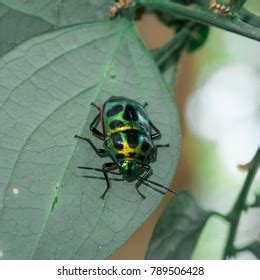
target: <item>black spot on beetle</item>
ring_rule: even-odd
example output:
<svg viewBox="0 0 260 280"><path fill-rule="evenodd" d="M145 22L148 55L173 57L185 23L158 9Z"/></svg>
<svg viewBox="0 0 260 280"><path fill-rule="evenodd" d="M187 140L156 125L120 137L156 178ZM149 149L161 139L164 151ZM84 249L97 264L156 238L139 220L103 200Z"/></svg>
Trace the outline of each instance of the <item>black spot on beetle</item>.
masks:
<svg viewBox="0 0 260 280"><path fill-rule="evenodd" d="M124 107L122 106L124 105L117 105L108 110L106 114L107 116L108 117L113 116L117 114L122 111Z"/></svg>
<svg viewBox="0 0 260 280"><path fill-rule="evenodd" d="M113 142L114 147L118 150L122 150L123 148L123 141L121 135L118 133L113 133L115 134L111 134L111 138Z"/></svg>
<svg viewBox="0 0 260 280"><path fill-rule="evenodd" d="M123 126L124 126L124 122L123 122L119 120L115 120L111 122L109 126L111 128L109 129L114 129L119 128Z"/></svg>
<svg viewBox="0 0 260 280"><path fill-rule="evenodd" d="M145 141L145 142L142 143L141 150L144 152L148 151L150 148L150 144L149 143Z"/></svg>
<svg viewBox="0 0 260 280"><path fill-rule="evenodd" d="M136 148L138 146L139 142L139 137L138 133L137 133L134 131L127 131L126 135L127 139L127 142L130 148Z"/></svg>
<svg viewBox="0 0 260 280"><path fill-rule="evenodd" d="M135 108L131 105L130 104L126 105L126 106L123 117L125 120L130 121L136 122L138 119L138 115Z"/></svg>
<svg viewBox="0 0 260 280"><path fill-rule="evenodd" d="M128 157L131 158L135 158L136 154L137 153L131 152L129 154L128 152Z"/></svg>
<svg viewBox="0 0 260 280"><path fill-rule="evenodd" d="M119 153L114 156L119 160L122 159L124 159L125 155L124 157L124 154Z"/></svg>

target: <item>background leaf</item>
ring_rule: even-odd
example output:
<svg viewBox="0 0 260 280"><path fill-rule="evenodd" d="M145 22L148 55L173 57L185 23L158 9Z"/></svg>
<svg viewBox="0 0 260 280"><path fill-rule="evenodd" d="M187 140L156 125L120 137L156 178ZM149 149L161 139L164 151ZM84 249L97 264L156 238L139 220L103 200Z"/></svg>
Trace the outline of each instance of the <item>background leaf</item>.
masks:
<svg viewBox="0 0 260 280"><path fill-rule="evenodd" d="M254 208L255 207L260 207L260 194L256 194L255 200L253 204L249 206L252 207Z"/></svg>
<svg viewBox="0 0 260 280"><path fill-rule="evenodd" d="M108 20L109 18L109 8L114 1L112 0L30 0L0 0L0 56L6 53L19 43L33 36L65 26L86 22L92 22Z"/></svg>
<svg viewBox="0 0 260 280"><path fill-rule="evenodd" d="M18 46L0 59L0 144L0 255L5 259L103 259L115 251L144 222L161 200L162 195L142 185L141 190L147 196L143 201L134 189L134 183L112 181L112 187L105 200L99 199L106 186L104 181L87 177L101 174L78 169L77 166L86 166L99 167L110 159L100 159L86 143L74 139L75 134L88 135L99 148L103 143L91 135L88 127L97 112L89 103L94 102L99 105L110 96L127 96L142 102L148 102L147 111L152 121L161 129L163 137L159 143L170 143L170 148L163 148L159 151L157 160L152 166L154 173L151 180L158 181L166 186L170 184L176 165L179 153L180 134L177 110L167 87L162 79L153 59L140 40L133 23L126 20L116 20L108 22L80 25L35 37Z"/></svg>
<svg viewBox="0 0 260 280"><path fill-rule="evenodd" d="M212 213L199 207L190 194L186 191L181 191L175 196L167 206L157 223L150 242L146 256L146 259L170 259L174 260L183 259L190 259L193 250L205 224Z"/></svg>
<svg viewBox="0 0 260 280"><path fill-rule="evenodd" d="M203 25L198 24L194 30L190 33L190 36L187 42L186 47L187 51L190 52L194 52L206 43L209 33L209 26Z"/></svg>
<svg viewBox="0 0 260 280"><path fill-rule="evenodd" d="M249 245L247 249L253 253L257 259L260 259L260 241L258 240L255 241Z"/></svg>

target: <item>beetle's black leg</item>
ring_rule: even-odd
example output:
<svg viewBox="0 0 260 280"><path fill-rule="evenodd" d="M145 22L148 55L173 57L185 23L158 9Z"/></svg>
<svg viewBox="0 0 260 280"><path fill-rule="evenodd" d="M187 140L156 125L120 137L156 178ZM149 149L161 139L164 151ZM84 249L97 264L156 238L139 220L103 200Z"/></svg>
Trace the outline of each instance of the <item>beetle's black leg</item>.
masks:
<svg viewBox="0 0 260 280"><path fill-rule="evenodd" d="M91 124L90 127L91 132L92 130L93 135L94 135L102 140L104 139L104 136L102 132L98 131L96 127L98 124L100 120L100 113L101 109L94 103L91 103L91 105L95 107L99 112L99 113L95 118Z"/></svg>
<svg viewBox="0 0 260 280"><path fill-rule="evenodd" d="M89 129L92 131L93 135L97 137L102 140L104 140L104 134L97 129L96 127L100 121L100 111L97 116L94 119L90 125Z"/></svg>
<svg viewBox="0 0 260 280"><path fill-rule="evenodd" d="M156 139L160 138L161 137L161 133L159 129L150 121L149 122L149 123L151 127L155 132L155 133L151 135L151 136L153 140ZM148 107L148 103L146 101L143 105L144 109L147 105Z"/></svg>
<svg viewBox="0 0 260 280"><path fill-rule="evenodd" d="M155 133L151 135L152 137L152 139L157 139L161 137L162 135L159 129L150 121L149 122L149 123L151 127L155 132ZM147 105L148 107L148 103L146 101L143 106L145 108Z"/></svg>
<svg viewBox="0 0 260 280"><path fill-rule="evenodd" d="M75 138L77 138L88 142L93 149L97 154L98 156L103 157L107 156L108 155L106 150L104 149L98 149L93 143L90 139L84 137L78 136L80 135L75 135Z"/></svg>
<svg viewBox="0 0 260 280"><path fill-rule="evenodd" d="M146 170L145 174L141 177L139 179L135 186L136 190L140 196L144 199L146 198L139 190L140 185L149 178L152 174L153 173L151 167L146 165L143 165L143 166Z"/></svg>
<svg viewBox="0 0 260 280"><path fill-rule="evenodd" d="M151 135L151 137L153 140L161 138L161 133L159 129L150 121L149 122L149 123L151 127L155 132L155 133Z"/></svg>
<svg viewBox="0 0 260 280"><path fill-rule="evenodd" d="M155 154L155 160L157 158L158 148L165 148L170 147L170 146L169 142L168 144L159 144L155 145L156 149Z"/></svg>
<svg viewBox="0 0 260 280"><path fill-rule="evenodd" d="M158 148L161 148L170 147L170 144L156 144L158 145L154 145L154 152L151 158L151 162L155 162L157 160Z"/></svg>
<svg viewBox="0 0 260 280"><path fill-rule="evenodd" d="M90 167L82 166L78 166L78 168L88 170L94 170L99 172L103 172L103 170L99 168ZM110 171L107 173L115 175L123 175L117 172Z"/></svg>
<svg viewBox="0 0 260 280"><path fill-rule="evenodd" d="M151 136L153 140L156 139L160 138L161 137L161 133L159 129L150 121L149 122L149 123L151 127L155 132L155 133L151 135ZM146 101L143 105L144 109L147 105L148 107L148 103Z"/></svg>
<svg viewBox="0 0 260 280"><path fill-rule="evenodd" d="M96 104L92 102L91 105L95 107L99 112L100 110L100 109Z"/></svg>
<svg viewBox="0 0 260 280"><path fill-rule="evenodd" d="M104 199L107 192L111 186L110 183L108 176L109 171L113 170L118 168L118 164L117 164L113 162L109 163L106 163L102 165L102 169L107 185L106 189L102 195L101 196L102 199Z"/></svg>

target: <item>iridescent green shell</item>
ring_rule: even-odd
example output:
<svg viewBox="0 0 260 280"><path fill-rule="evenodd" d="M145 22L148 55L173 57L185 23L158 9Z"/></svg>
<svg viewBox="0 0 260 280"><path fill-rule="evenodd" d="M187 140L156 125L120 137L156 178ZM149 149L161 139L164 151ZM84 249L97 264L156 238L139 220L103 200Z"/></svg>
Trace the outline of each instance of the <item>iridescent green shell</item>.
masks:
<svg viewBox="0 0 260 280"><path fill-rule="evenodd" d="M124 160L137 162L143 164L148 164L153 156L154 152L154 148L151 136L151 130L148 117L142 105L136 101L120 97L112 97L104 103L102 110L102 124L104 133L106 137L104 143L104 147L109 153L112 158L116 163Z"/></svg>

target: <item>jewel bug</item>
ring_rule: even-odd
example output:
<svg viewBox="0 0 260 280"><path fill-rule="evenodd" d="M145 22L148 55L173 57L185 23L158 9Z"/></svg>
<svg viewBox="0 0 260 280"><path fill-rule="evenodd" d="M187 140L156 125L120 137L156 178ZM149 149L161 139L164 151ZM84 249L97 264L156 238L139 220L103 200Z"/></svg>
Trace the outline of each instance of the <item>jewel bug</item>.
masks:
<svg viewBox="0 0 260 280"><path fill-rule="evenodd" d="M135 187L139 195L144 199L145 197L139 190L140 184L148 182L165 189L171 192L176 193L169 189L148 179L152 174L152 170L150 163L156 160L157 150L158 147L169 147L169 144L163 145L154 145L154 140L161 138L161 133L157 127L150 120L144 108L147 104L142 105L137 101L123 97L113 96L108 99L100 108L92 102L91 104L98 109L98 113L92 122L89 128L92 134L103 141L103 149L97 148L92 141L88 138L77 135L75 137L82 140L87 141L98 156L103 157L109 156L113 161L102 165L102 169L80 166L77 168L103 172L107 185L106 189L101 197L103 200L110 187L110 183L108 174L122 175L124 180L131 182L137 180ZM102 131L97 129L100 122ZM119 169L119 173L114 172L115 169Z"/></svg>

